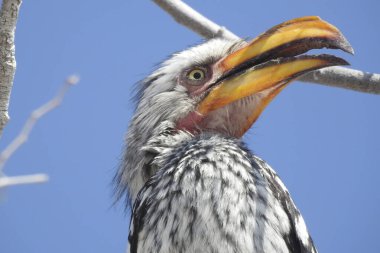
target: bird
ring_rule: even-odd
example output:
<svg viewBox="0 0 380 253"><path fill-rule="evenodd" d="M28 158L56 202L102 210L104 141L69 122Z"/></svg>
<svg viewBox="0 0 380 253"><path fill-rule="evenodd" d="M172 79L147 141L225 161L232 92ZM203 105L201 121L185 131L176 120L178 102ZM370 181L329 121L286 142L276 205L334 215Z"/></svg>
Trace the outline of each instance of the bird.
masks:
<svg viewBox="0 0 380 253"><path fill-rule="evenodd" d="M312 49L338 49L353 54L353 50L348 41L336 27L316 16L308 16L293 19L277 25L250 41L214 38L174 54L165 61L137 87L135 113L126 133L125 148L121 164L114 178L117 198L125 198L132 209L127 252L132 253L235 253L278 252L312 253L317 251L304 220L281 179L266 161L254 154L242 140L243 136L258 118L265 108L291 81L308 72L330 66L349 65L346 61L336 56L324 54L314 55L304 54Z"/></svg>

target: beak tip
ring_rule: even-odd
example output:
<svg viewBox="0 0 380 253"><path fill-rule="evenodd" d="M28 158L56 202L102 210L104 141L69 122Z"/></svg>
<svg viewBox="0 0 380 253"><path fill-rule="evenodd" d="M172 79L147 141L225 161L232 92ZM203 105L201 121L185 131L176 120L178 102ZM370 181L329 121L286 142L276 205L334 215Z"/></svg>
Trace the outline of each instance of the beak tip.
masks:
<svg viewBox="0 0 380 253"><path fill-rule="evenodd" d="M353 48L346 38L341 34L341 35L338 41L339 41L338 44L338 48L339 48L345 52L350 53L348 54L354 55L354 50Z"/></svg>
<svg viewBox="0 0 380 253"><path fill-rule="evenodd" d="M328 62L327 66L346 66L350 65L350 63L342 58L331 55L320 55L321 58L324 58L325 61Z"/></svg>
<svg viewBox="0 0 380 253"><path fill-rule="evenodd" d="M340 60L339 65L342 66L348 66L351 64L349 62L341 58L339 58Z"/></svg>

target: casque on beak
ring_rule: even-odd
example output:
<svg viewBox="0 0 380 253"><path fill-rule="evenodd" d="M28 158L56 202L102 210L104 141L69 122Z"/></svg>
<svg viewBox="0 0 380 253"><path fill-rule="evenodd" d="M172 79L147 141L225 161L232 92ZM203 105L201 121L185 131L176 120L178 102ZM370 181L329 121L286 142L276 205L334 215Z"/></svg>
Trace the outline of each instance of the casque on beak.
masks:
<svg viewBox="0 0 380 253"><path fill-rule="evenodd" d="M273 98L290 82L304 73L329 66L348 65L345 60L331 55L300 55L312 49L328 48L333 49L340 49L353 55L353 49L337 28L315 16L311 16L290 20L274 27L256 38L238 50L222 59L216 64L215 69L220 73L220 77L211 85L207 94L195 110L201 115L206 115L211 112L238 100L250 96L260 93L264 94L259 104L253 108L243 125L239 135L242 136L250 127Z"/></svg>

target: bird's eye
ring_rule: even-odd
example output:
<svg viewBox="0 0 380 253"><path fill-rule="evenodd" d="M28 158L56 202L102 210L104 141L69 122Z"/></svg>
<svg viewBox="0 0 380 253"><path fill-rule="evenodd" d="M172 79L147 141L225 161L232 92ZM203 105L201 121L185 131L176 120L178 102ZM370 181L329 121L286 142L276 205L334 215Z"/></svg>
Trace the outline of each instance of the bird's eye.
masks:
<svg viewBox="0 0 380 253"><path fill-rule="evenodd" d="M189 92L192 92L204 86L211 79L212 75L212 69L207 65L203 66L193 66L190 68L186 69L180 73L179 79L179 83L183 86L185 86Z"/></svg>
<svg viewBox="0 0 380 253"><path fill-rule="evenodd" d="M189 80L196 81L201 81L205 79L205 70L198 68L192 70L188 73L187 77Z"/></svg>

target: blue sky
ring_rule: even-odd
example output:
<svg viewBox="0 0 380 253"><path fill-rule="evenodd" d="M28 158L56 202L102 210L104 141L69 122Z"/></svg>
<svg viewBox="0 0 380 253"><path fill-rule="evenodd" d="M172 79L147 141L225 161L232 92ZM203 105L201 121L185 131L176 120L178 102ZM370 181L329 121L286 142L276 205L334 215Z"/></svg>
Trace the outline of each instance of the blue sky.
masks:
<svg viewBox="0 0 380 253"><path fill-rule="evenodd" d="M122 205L112 206L111 180L121 157L123 136L134 109L131 99L134 84L152 71L156 65L170 54L202 41L199 36L174 22L170 17L150 1L78 1L72 0L58 1L36 0L23 2L16 34L17 71L10 106L11 120L5 131L0 144L1 149L19 132L30 112L53 96L68 75L75 73L81 75L81 82L70 90L61 106L39 121L29 140L10 160L4 171L9 175L16 175L43 172L49 174L51 179L47 184L11 187L0 193L0 251L5 253L82 252L124 252L129 228L129 213L125 214ZM268 161L281 176L301 211L320 252L378 252L380 200L380 119L379 115L380 97L341 89L296 82L284 90L267 109L245 138L248 145L258 155ZM291 1L194 1L187 2L213 20L243 37L252 37L285 20L306 15L318 15L340 28L355 49L355 56L333 51L348 60L354 68L372 72L380 72L379 61L380 21L379 17L380 2L375 0L345 1L322 0L318 1L295 0Z"/></svg>

